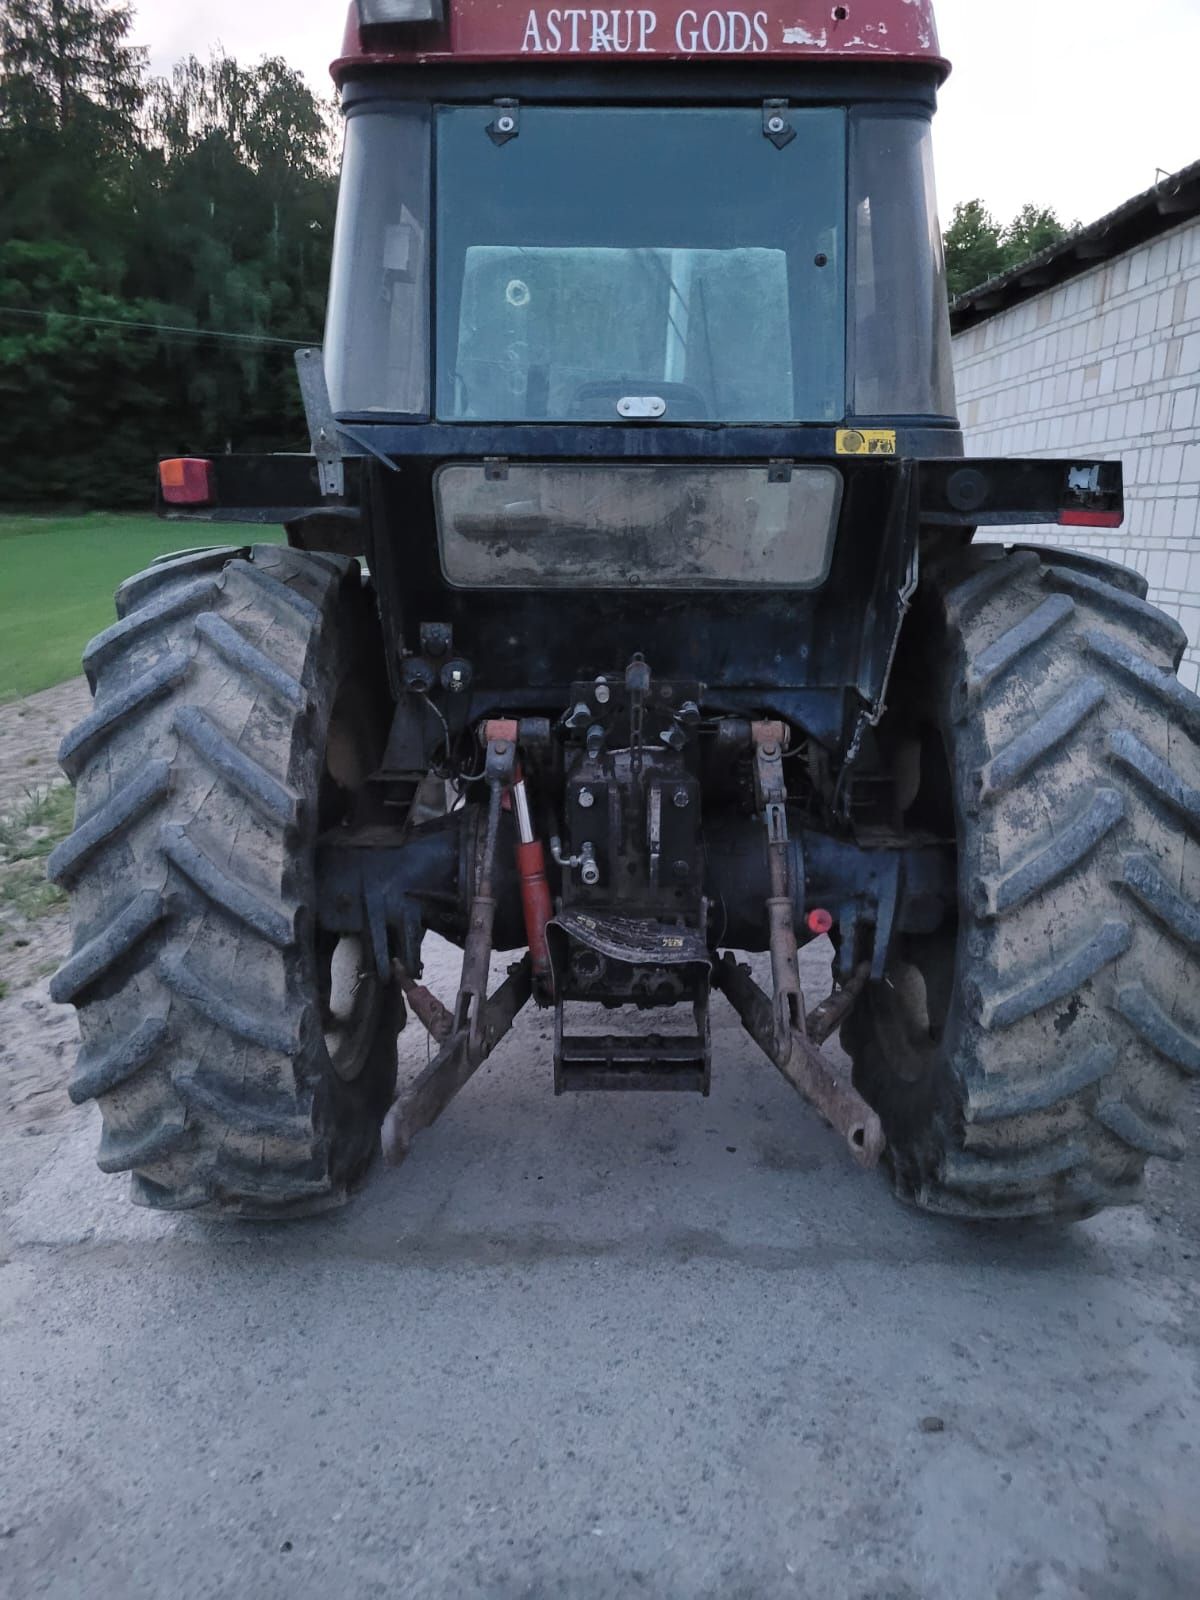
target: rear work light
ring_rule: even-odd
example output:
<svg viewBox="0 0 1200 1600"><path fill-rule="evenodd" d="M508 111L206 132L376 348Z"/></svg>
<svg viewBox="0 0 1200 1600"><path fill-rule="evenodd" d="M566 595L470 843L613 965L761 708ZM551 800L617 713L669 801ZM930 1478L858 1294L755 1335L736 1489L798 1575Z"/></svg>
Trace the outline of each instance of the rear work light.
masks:
<svg viewBox="0 0 1200 1600"><path fill-rule="evenodd" d="M365 28L414 23L440 23L443 19L442 0L356 0L356 4L360 25Z"/></svg>
<svg viewBox="0 0 1200 1600"><path fill-rule="evenodd" d="M161 461L158 469L160 486L163 502L172 505L206 506L215 500L212 462L202 458L174 458Z"/></svg>

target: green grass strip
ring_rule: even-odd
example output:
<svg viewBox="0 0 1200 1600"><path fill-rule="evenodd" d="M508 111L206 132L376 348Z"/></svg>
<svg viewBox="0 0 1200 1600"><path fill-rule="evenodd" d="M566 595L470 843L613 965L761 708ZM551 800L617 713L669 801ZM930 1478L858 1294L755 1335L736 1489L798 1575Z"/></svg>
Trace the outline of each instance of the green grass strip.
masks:
<svg viewBox="0 0 1200 1600"><path fill-rule="evenodd" d="M153 516L97 513L69 517L0 515L0 704L67 680L78 672L81 652L88 640L114 620L113 594L121 582L162 554L199 545L250 542L249 531L232 525L169 523ZM255 543L282 537L282 529L253 530Z"/></svg>

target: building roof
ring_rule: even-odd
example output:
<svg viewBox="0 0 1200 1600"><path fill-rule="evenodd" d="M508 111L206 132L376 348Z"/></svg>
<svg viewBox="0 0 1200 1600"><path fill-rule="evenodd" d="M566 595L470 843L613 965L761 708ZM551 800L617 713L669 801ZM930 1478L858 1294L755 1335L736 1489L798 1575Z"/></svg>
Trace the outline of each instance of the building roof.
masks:
<svg viewBox="0 0 1200 1600"><path fill-rule="evenodd" d="M1078 230L1023 263L956 298L951 304L951 324L956 335L1058 284L1084 274L1102 263L1148 242L1200 214L1200 160L1170 176L1091 225Z"/></svg>

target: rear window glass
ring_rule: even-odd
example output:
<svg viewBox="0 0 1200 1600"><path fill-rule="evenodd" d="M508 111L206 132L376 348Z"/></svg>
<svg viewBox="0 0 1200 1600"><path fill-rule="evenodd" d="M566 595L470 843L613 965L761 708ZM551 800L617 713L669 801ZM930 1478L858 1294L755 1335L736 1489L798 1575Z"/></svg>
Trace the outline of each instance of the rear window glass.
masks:
<svg viewBox="0 0 1200 1600"><path fill-rule="evenodd" d="M833 467L813 466L778 472L765 467L691 466L510 465L499 471L476 464L442 466L434 478L442 566L449 583L463 587L596 588L817 587L827 576L842 494L842 475Z"/></svg>

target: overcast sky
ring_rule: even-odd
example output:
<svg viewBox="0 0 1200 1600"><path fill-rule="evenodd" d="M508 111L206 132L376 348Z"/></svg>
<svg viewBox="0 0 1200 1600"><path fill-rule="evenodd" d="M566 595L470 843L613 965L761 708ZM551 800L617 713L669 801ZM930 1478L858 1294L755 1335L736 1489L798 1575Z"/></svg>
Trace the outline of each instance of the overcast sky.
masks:
<svg viewBox="0 0 1200 1600"><path fill-rule="evenodd" d="M1116 0L941 0L937 7L943 50L955 64L937 121L940 205L945 218L956 201L979 196L1004 219L1026 201L1054 207L1065 221L1092 221L1155 182L1157 167L1171 172L1200 159L1200 0L1157 0L1152 7ZM346 8L341 0L208 0L202 8L174 0L135 0L137 40L149 48L154 71L166 71L179 56L221 43L229 53L248 60L279 52L304 73L314 90L328 87L327 65L340 43ZM712 0L718 8L734 0Z"/></svg>

